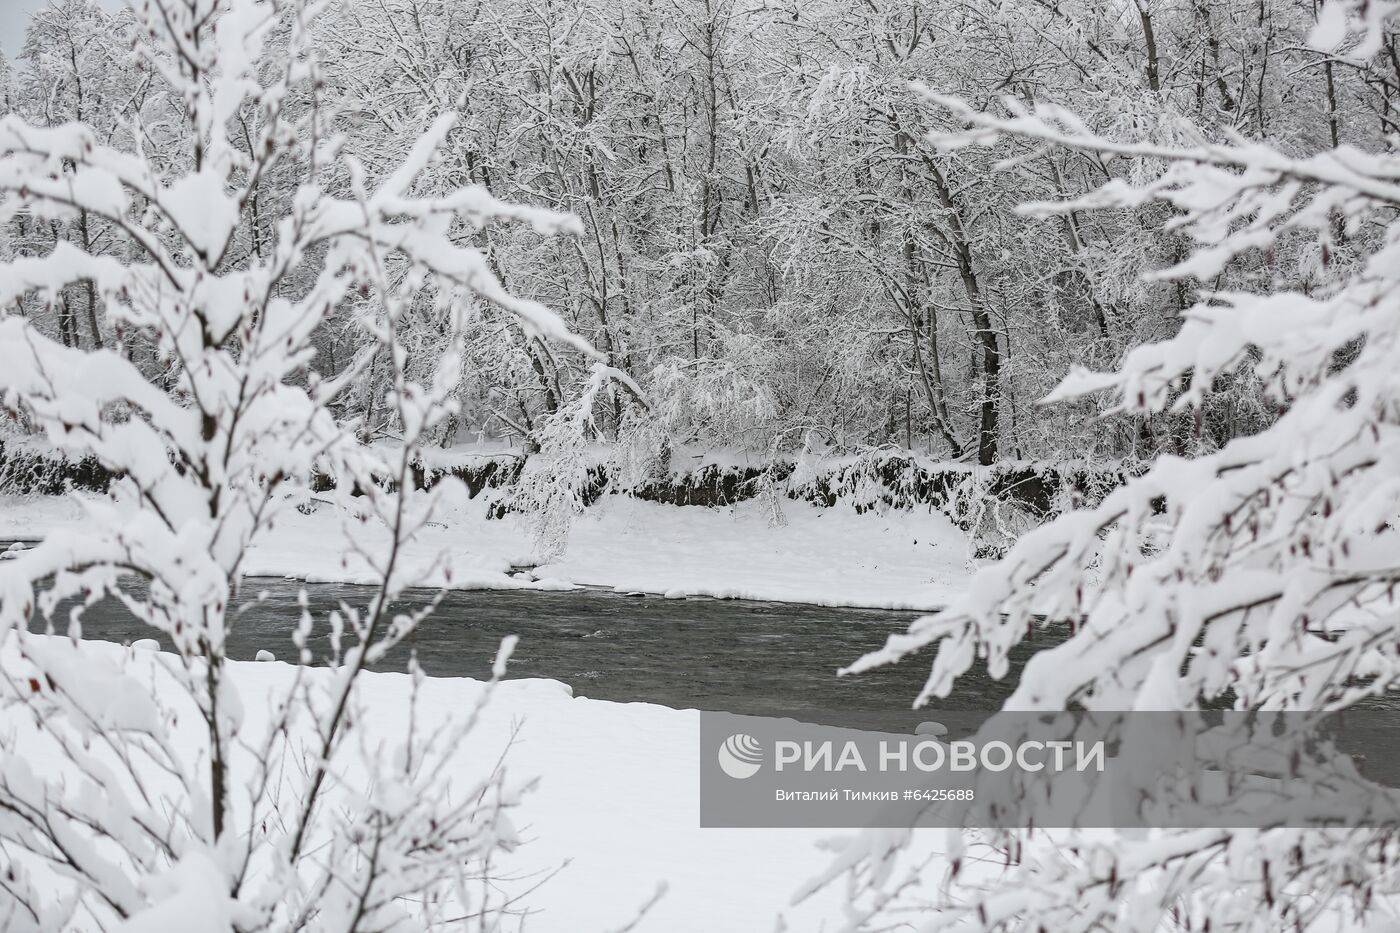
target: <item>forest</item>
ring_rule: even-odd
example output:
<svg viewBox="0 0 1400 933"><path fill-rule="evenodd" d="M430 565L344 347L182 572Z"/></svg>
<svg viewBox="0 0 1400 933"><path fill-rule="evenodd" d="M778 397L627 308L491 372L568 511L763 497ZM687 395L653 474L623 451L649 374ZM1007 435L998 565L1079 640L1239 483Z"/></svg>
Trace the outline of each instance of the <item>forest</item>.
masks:
<svg viewBox="0 0 1400 933"><path fill-rule="evenodd" d="M317 21L316 91L292 90L282 106L324 110L320 132L339 136L367 180L384 174L441 112L459 114L443 152L417 184L429 191L476 183L503 200L570 213L580 226L574 237L543 237L525 225L463 232L509 292L543 302L636 383L589 391L592 359L575 348L550 346L483 306L463 358L460 413L438 428L438 445L498 437L528 451L564 443L582 403L590 441L623 442L664 461L673 447L736 448L771 457L808 449L841 453L891 447L984 466L1005 460L1148 460L1161 452L1190 456L1266 426L1277 414L1250 377L1226 374L1197 412L1095 419L1095 403L1037 404L1068 370L1114 368L1128 348L1170 336L1201 291L1248 290L1270 280L1309 293L1364 251L1377 230L1337 231L1322 243L1284 239L1256 255L1237 257L1203 283L1141 275L1181 264L1191 248L1165 204L1035 215L1022 204L1079 199L1105 184L1135 184L1162 172L1161 160L1066 151L1014 138L977 151L939 151L928 134L957 128L913 83L995 110L1008 99L1053 102L1077 114L1093 132L1175 145L1255 139L1298 157L1340 145L1375 148L1396 132L1397 36L1387 32L1378 56L1359 62L1307 47L1315 3L1222 0L1106 5L1052 2L892 3L654 0L341 2ZM161 92L158 69L130 61L135 18L88 0L66 0L37 12L18 58L0 71L3 106L37 127L87 122L104 142L167 167L199 158L183 141L179 103ZM15 297L15 310L68 346L117 346L152 376L164 365L152 348L123 337L91 283ZM98 256L130 249L104 219L82 211L64 220L15 214L4 222L6 256L40 255L67 241ZM257 177L243 222L219 263L235 269L262 255L299 177L288 169ZM402 428L380 403L389 371L380 359L339 407L369 438L396 438ZM349 309L329 317L314 336L319 367L340 372L368 347ZM428 360L447 332L430 283L403 324L408 352ZM257 115L243 115L244 153L258 136ZM278 286L294 293L309 286L292 275Z"/></svg>

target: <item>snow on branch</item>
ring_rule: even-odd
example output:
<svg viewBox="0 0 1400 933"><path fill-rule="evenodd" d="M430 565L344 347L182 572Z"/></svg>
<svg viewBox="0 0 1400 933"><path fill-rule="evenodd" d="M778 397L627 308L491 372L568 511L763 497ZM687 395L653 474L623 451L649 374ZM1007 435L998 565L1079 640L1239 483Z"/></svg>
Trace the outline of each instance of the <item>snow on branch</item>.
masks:
<svg viewBox="0 0 1400 933"><path fill-rule="evenodd" d="M143 0L139 52L153 69L154 125L137 127L135 151L101 143L87 126L32 127L15 114L0 118L0 218L101 218L112 243L67 243L0 263L0 397L65 453L95 459L115 477L109 497L84 500L81 532L58 532L0 565L0 707L23 716L24 741L52 748L61 767L39 775L19 755L0 756L0 846L17 867L0 889L0 923L55 930L79 915L103 928L125 920L142 929L200 919L218 929L357 929L448 924L471 910L487 921L510 905L509 892L466 899L465 884L490 879L492 856L515 843L507 815L524 789L494 769L464 783L444 766L470 732L510 654L504 645L488 683L463 716L423 732L411 709L397 749L370 748L357 731L366 714L359 674L410 634L437 602L409 612L395 607L409 588L442 580L444 558L405 555L449 486L417 492L411 473L433 429L457 413L465 331L484 300L534 335L597 355L551 308L506 291L473 238L492 223L524 223L545 234L577 234L578 220L551 211L506 204L476 186L439 191L419 180L448 143L452 115L437 120L399 164L373 178L343 154L308 33L319 5L258 0ZM362 605L343 605L327 619L288 619L300 652L298 673L281 696L240 697L225 652L248 551L290 509L305 501L314 476L335 478L337 487L321 494L343 513L343 540L328 543L371 567L378 583ZM84 286L116 336L116 346L74 347L49 337L25 312L27 296L56 301ZM173 646L176 654L105 652L80 640L84 609L109 594ZM367 446L340 404L372 364L403 443L393 449ZM430 304L444 338L435 354L411 357L402 326L414 302ZM317 354L327 328L355 327L369 349L335 365ZM317 658L310 635L317 624L331 627L334 658ZM630 381L604 366L598 379ZM244 715L254 700L266 716Z"/></svg>
<svg viewBox="0 0 1400 933"><path fill-rule="evenodd" d="M1051 637L1034 650L1005 706L1009 709L1179 710L1224 701L1240 709L1337 710L1392 689L1400 677L1400 609L1393 596L1400 572L1400 389L1400 155L1347 147L1302 156L1241 138L1176 146L1099 135L1064 108L1005 100L1000 112L981 112L952 97L924 94L970 128L930 139L945 150L1017 139L1103 155L1109 179L1085 197L1027 208L1034 213L1168 205L1173 226L1194 238L1195 252L1158 276L1210 279L1251 250L1266 253L1286 241L1317 253L1323 281L1305 292L1279 277L1270 285L1200 296L1173 336L1129 351L1113 373L1074 372L1045 401L1052 404L1090 392L1109 393L1116 414L1199 410L1221 377L1247 369L1264 385L1275 412L1267 426L1193 458L1166 456L1092 507L1077 509L1022 537L1004 559L979 571L966 595L847 668L853 672L900 659L927 645L937 650L919 705L947 696L979 660L995 678L1009 675L1011 650L1039 631ZM1390 885L1394 841L1384 829L1338 832L1183 830L1049 839L1015 831L983 835L989 858L1005 857L1005 872L975 872L955 857L943 891L933 898L930 929L1150 928L1207 917L1220 928L1260 931L1308 925L1328 901L1345 900L1363 916ZM896 869L905 839L874 833L844 845L823 884L843 876L873 918L894 901L906 880ZM1361 30L1363 53L1393 4L1329 4L1319 30L1338 42L1348 30ZM1160 170L1132 182L1123 162L1150 159ZM1332 249L1344 241L1353 261L1339 261Z"/></svg>

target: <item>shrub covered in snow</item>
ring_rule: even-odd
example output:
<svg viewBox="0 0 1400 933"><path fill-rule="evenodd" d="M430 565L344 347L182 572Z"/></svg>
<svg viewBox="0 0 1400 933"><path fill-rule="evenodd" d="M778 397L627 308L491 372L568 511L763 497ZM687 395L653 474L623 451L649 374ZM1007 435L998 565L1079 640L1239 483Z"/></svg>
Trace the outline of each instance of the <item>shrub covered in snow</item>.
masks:
<svg viewBox="0 0 1400 933"><path fill-rule="evenodd" d="M1242 709L1337 710L1394 689L1400 677L1400 619L1394 599L1400 539L1400 156L1344 146L1301 157L1243 139L1172 146L1096 134L1063 108L1008 99L999 113L983 113L955 99L929 95L972 127L943 146L982 144L1006 134L1111 160L1164 165L1158 175L1120 170L1097 191L1074 203L1036 206L1037 213L1165 203L1198 246L1181 264L1158 275L1210 281L1235 258L1285 242L1313 250L1326 278L1307 292L1278 287L1204 295L1173 338L1130 351L1116 373L1072 372L1050 400L1108 391L1127 413L1198 409L1221 378L1242 372L1265 386L1279 413L1272 425L1191 460L1167 456L1105 497L1024 536L1002 561L978 574L966 596L853 666L859 671L934 644L938 649L920 703L944 697L980 658L995 677L1006 674L1010 651L1043 624L1069 622L1073 636L1032 656L1007 704L1011 709L1185 710L1223 699ZM898 867L905 833L872 834L846 847L830 876L850 874L857 926L892 907L926 895L927 929L994 930L1074 929L1307 930L1322 913L1376 916L1393 909L1397 844L1392 830L1208 829L1106 834L1077 840L1054 834L1002 833L987 837L1007 866L1004 872L970 871L971 853L952 859L943 885L917 889L918 872ZM1313 40L1358 62L1378 50L1392 6L1341 1L1326 6Z"/></svg>
<svg viewBox="0 0 1400 933"><path fill-rule="evenodd" d="M0 927L10 930L107 929L384 929L491 920L503 897L486 883L491 856L513 840L506 814L520 792L492 768L464 783L443 765L472 729L477 707L429 736L415 730L412 704L392 747L370 746L356 727L367 714L356 681L363 668L411 633L422 615L391 607L435 568L406 564L401 550L431 518L440 490L418 491L412 473L435 429L455 413L465 322L486 302L530 334L593 352L543 306L506 293L470 241L489 221L524 221L545 232L573 230L572 219L500 203L479 187L420 192L416 182L447 140L453 119L442 115L397 164L369 168L342 156L343 142L307 35L315 4L261 0L148 0L136 9L139 69L148 81L125 148L110 144L84 124L33 127L14 114L0 118L0 217L101 224L102 249L61 241L46 254L9 257L0 270L0 385L6 406L70 458L92 457L114 478L108 497L88 501L82 530L58 532L0 565L0 703L19 731L0 736ZM360 522L383 523L389 545L359 548L380 581L365 605L343 605L327 619L288 618L300 667L330 661L335 677L291 679L283 696L242 697L226 675L225 637L238 620L229 610L250 546L308 494L314 475L338 479L318 496L343 507L351 548ZM36 609L52 631L81 635L82 607L112 593L141 621L169 637L177 654L134 653L125 661L26 630ZM85 348L43 335L17 298L58 295L75 286L89 288L117 342ZM372 365L390 390L375 406L392 411L401 444L368 448L335 413ZM320 375L312 336L335 317L367 334L366 350L326 379ZM428 287L444 339L434 355L410 360L400 325ZM248 729L243 708L269 703L270 726ZM330 657L320 656L313 635L330 628ZM505 643L494 666L499 677L512 647Z"/></svg>

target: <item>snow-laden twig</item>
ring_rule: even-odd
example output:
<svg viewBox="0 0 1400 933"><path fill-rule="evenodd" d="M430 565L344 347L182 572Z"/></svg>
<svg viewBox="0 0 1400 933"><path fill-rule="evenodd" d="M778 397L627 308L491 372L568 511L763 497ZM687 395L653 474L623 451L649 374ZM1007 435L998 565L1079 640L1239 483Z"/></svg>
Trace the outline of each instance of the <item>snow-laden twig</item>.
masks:
<svg viewBox="0 0 1400 933"><path fill-rule="evenodd" d="M1177 148L1098 135L1061 107L1005 101L1007 115L982 112L949 97L927 95L973 127L934 141L943 146L979 145L1003 133L1099 154L1162 160L1165 171L1137 186L1115 178L1075 202L1034 206L1040 212L1167 203L1198 249L1165 276L1208 278L1250 250L1267 250L1282 236L1310 238L1329 276L1309 294L1284 290L1207 295L1189 310L1174 337L1132 350L1114 373L1072 372L1046 402L1106 391L1122 412L1189 411L1202 404L1218 378L1240 368L1252 369L1278 408L1270 426L1193 459L1166 456L1091 507L1077 509L1022 537L1002 561L979 572L966 596L936 616L923 618L848 669L861 671L935 644L938 650L919 703L946 696L979 658L996 678L1007 674L1010 652L1040 626L1064 624L1070 637L1036 652L1024 668L1007 709L1185 710L1228 695L1240 709L1336 710L1392 688L1400 676L1400 616L1392 595L1400 573L1400 244L1400 160L1393 151L1365 152L1345 147L1301 158L1246 140ZM955 859L945 889L928 897L928 929L1269 929L1306 928L1322 911L1375 910L1393 890L1397 843L1388 830L1209 830L1106 834L1095 842L1068 834L1001 833L1023 858L1002 871L963 873ZM846 876L855 901L883 907L905 837L881 833L847 844L825 882ZM1356 265L1330 265L1332 240L1342 232L1364 256Z"/></svg>
<svg viewBox="0 0 1400 933"><path fill-rule="evenodd" d="M492 854L515 844L507 815L525 789L498 768L467 784L445 771L448 758L471 733L490 690L459 720L425 735L411 711L402 749L369 746L358 675L409 634L436 602L412 612L398 608L406 590L440 576L442 560L408 564L403 551L432 517L444 489L416 492L411 473L436 427L456 413L464 330L479 301L492 303L534 337L594 351L545 306L508 293L458 232L498 220L525 222L546 233L578 230L572 218L500 202L478 187L419 193L417 181L445 144L453 117L439 118L395 167L372 178L340 153L307 31L317 5L246 0L150 0L139 6L141 53L184 126L142 135L170 144L162 153L119 151L78 123L37 129L14 114L0 118L0 214L58 218L79 210L103 218L129 247L123 260L61 242L47 255L18 257L0 265L0 304L88 282L121 343L87 350L55 342L23 315L0 313L0 388L6 402L67 456L92 457L116 478L109 497L87 500L81 532L56 532L0 567L0 708L63 763L56 773L32 771L22 755L0 754L0 846L13 869L0 887L0 923L11 929L54 929L78 916L93 926L185 916L193 902L211 929L377 929L430 926L471 910L486 930L510 901L506 894L466 898L467 883L490 877ZM248 548L309 494L313 474L337 478L323 500L346 509L344 550L359 555L380 581L365 603L331 613L335 670L311 673L312 613L287 621L301 655L285 695L241 697L229 677L225 647ZM167 635L178 653L116 661L79 643L82 609L107 593L115 593L139 620ZM365 446L336 406L375 362L402 443L393 449ZM447 336L439 355L410 369L400 321L428 283ZM334 372L318 372L315 340L332 319L349 313L373 348ZM252 699L269 704L266 732L255 732L243 708ZM64 639L54 637L53 614L75 600ZM36 610L49 620L49 635L28 633ZM158 366L129 351L136 342L155 348ZM371 545L360 532L367 522L388 532Z"/></svg>

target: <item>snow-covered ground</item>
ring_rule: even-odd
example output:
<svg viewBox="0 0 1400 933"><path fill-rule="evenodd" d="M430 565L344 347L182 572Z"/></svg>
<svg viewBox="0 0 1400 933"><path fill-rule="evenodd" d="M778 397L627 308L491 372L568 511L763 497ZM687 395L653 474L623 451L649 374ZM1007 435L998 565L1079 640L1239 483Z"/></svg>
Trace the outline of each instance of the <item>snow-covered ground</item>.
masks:
<svg viewBox="0 0 1400 933"><path fill-rule="evenodd" d="M830 861L816 843L833 831L706 829L699 828L699 713L648 704L620 704L572 697L567 687L552 680L511 680L501 685L474 740L461 751L464 773L499 756L515 724L522 726L507 758L517 779L540 778L538 787L514 818L528 840L501 871L530 881L566 865L528 899L524 928L534 933L620 930L663 883L668 889L637 929L670 933L774 930L781 915L789 930L827 930L841 914L837 889L792 906L793 894ZM451 585L497 587L592 585L662 593L746 597L851 606L930 608L944 603L967 579L963 536L939 513L857 514L849 508L820 509L804 503L785 502L786 524L773 526L757 502L726 509L666 506L610 496L576 522L565 558L536 569L537 583L511 574L512 566L533 563L528 537L514 520L486 521L483 499L459 502L411 548L408 558L425 562L446 546L451 556ZM326 506L308 516L292 511L249 556L248 573L345 582L368 580L364 563L331 544L340 539L337 517ZM83 526L82 502L74 497L0 500L0 537L34 537ZM366 673L370 730L388 737L400 729L409 691L407 674ZM233 678L254 718L259 700L282 693L293 668L283 663L233 663ZM473 680L432 678L426 684L422 709L438 715L466 709L482 686ZM141 651L91 643L82 649L116 653L139 664Z"/></svg>
<svg viewBox="0 0 1400 933"><path fill-rule="evenodd" d="M528 913L522 928L533 933L602 933L623 928L663 884L667 890L635 929L663 933L741 933L777 930L780 915L791 930L829 930L840 915L840 889L828 889L794 906L793 893L830 863L831 854L816 847L821 838L850 831L700 828L699 821L699 713L640 703L623 704L574 698L563 684L547 680L512 680L501 683L477 729L455 754L453 767L466 783L505 754L505 766L511 781L539 781L511 817L524 843L496 868L506 890L519 893L559 870L517 906ZM403 734L411 680L407 674L365 673L361 682L367 717L360 721L370 747ZM262 734L273 697L284 695L294 669L285 663L230 662L230 673L247 712L241 731L245 736ZM428 731L448 714L460 715L474 704L483 684L470 679L428 678L418 698L418 723ZM90 641L80 649L113 657L140 681L151 677L144 666L174 656ZM0 732L29 728L17 708L0 718ZM22 738L32 767L43 771L41 743ZM10 639L0 639L0 665L18 664ZM932 830L919 843L932 846L943 836ZM331 676L327 668L310 671L312 679Z"/></svg>
<svg viewBox="0 0 1400 933"><path fill-rule="evenodd" d="M460 501L442 512L440 524L427 528L408 553L409 560L428 561L446 549L450 556L450 575L439 582L462 588L597 586L670 595L701 595L889 609L935 609L947 603L969 580L966 538L942 513L928 510L857 514L849 505L820 508L804 502L784 501L785 524L773 525L760 502L748 501L729 508L680 507L609 495L584 513L574 526L564 558L534 569L537 582L509 574L512 567L536 563L528 536L515 519L486 520L486 498ZM362 561L332 545L340 539L337 516L326 506L309 516L289 510L277 528L253 548L245 568L250 575L293 576L320 582L371 582L372 576ZM0 537L37 538L56 528L80 528L84 511L77 498L0 499ZM365 527L361 540L384 534L381 528Z"/></svg>

